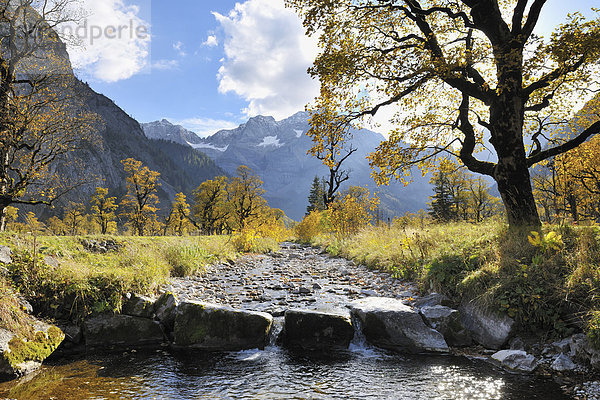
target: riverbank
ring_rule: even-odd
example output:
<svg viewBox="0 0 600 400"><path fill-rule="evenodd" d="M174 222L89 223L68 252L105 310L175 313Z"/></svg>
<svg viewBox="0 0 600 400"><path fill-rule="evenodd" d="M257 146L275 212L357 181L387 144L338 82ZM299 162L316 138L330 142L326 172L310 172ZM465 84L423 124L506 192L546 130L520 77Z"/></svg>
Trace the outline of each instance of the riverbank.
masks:
<svg viewBox="0 0 600 400"><path fill-rule="evenodd" d="M167 282L170 277L202 274L207 265L235 260L240 254L236 246L235 239L229 236L191 237L76 236L72 237L44 236L5 233L0 235L0 245L11 250L11 262L3 266L4 284L12 286L33 305L36 313L50 318L77 321L93 313L108 312L118 312L127 293L155 294L159 286ZM262 251L268 251L277 247L277 243L269 239L261 239L259 245Z"/></svg>
<svg viewBox="0 0 600 400"><path fill-rule="evenodd" d="M490 309L515 319L522 335L547 339L565 337L576 332L584 332L595 345L600 345L600 297L595 295L600 287L600 230L596 227L545 226L540 236L515 235L499 223L470 224L466 223L432 224L398 220L393 226L367 227L355 235L341 240L326 234L315 235L309 243L324 248L330 253L417 283L421 291L442 293L458 301L476 299Z"/></svg>
<svg viewBox="0 0 600 400"><path fill-rule="evenodd" d="M156 279L153 294L172 292L181 301L197 300L255 311L266 311L277 319L289 309L317 310L331 312L346 311L355 300L370 298L393 298L410 305L426 319L433 318L429 306L448 313L448 317L455 315L453 310L473 316L472 312L464 308L463 298L457 296L458 290L445 292L450 295L447 302L443 297L433 297L433 304L425 295L432 289L461 288L460 283L448 285L463 274L467 276L478 269L466 270L467 260L474 263L474 249L483 256L476 261L487 267L502 240L500 234L468 231L465 227L453 226L455 236L440 237L437 241L424 235L439 235L439 231L412 232L413 239L431 243L429 266L438 258L437 270L431 266L423 270L448 273L448 280L429 281L429 285L415 274L417 285L408 280L409 274L400 273L390 264L385 268L373 268L377 265L371 262L366 266L358 256L344 253L346 257L356 259L351 261L333 256L329 253L341 254L345 247L359 254L358 248L381 260L386 253L393 255L395 245L409 261L420 245L411 249L398 245L398 241L407 243L407 239L399 239L392 231L365 231L346 242L337 242L328 244L328 251L292 244L284 244L279 251L269 251L265 254L250 255L235 259L222 250L210 253L220 261L202 268L202 273L184 277L172 277L162 280ZM557 377L575 394L574 386L580 385L587 393L594 388L592 370L579 363L582 354L593 350L584 344L586 336L568 336L578 330L577 324L572 326L573 331L566 335L567 341L560 341L558 335L537 336L531 331L516 325L518 332L512 331L498 347L513 351L512 356L519 356L521 351L532 357L539 373ZM108 241L85 242L90 239L77 238L76 252L66 253L72 257L79 252L90 253L81 259L103 255L117 259L122 256L109 253L117 251L123 254L126 244L116 251ZM571 236L561 236L559 249L548 244L551 239L558 243L559 238L545 235L543 239L551 258L566 251ZM51 243L41 241L40 252L43 257L45 268L61 269L51 264L53 257L58 258L58 252L54 251L55 256L49 255ZM456 354L489 360L494 351L473 347L469 352L452 350ZM137 250L143 251L159 241L152 238L132 238L141 242ZM173 246L179 247L187 243L188 238L167 238ZM562 365L566 370L557 371L553 366L559 357ZM387 257L401 267L403 259L396 253L396 258ZM107 288L117 293L125 286L113 286ZM92 250L98 247L105 247L107 252ZM575 363L572 367L561 354ZM540 251L535 244L529 244L536 252ZM68 238L72 246L75 239ZM449 252L454 255L454 259L448 257ZM131 289L131 293L144 294ZM122 294L119 301L127 298ZM403 228L402 233L411 232ZM387 238L384 244L380 238ZM490 306L484 302L478 305Z"/></svg>

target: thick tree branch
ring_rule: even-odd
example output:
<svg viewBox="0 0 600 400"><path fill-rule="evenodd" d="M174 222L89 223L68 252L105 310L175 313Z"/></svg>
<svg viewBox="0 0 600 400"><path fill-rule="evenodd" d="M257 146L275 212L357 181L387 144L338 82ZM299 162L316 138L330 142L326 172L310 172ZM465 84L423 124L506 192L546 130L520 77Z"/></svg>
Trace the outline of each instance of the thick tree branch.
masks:
<svg viewBox="0 0 600 400"><path fill-rule="evenodd" d="M512 21L512 30L513 34L518 34L522 32L522 28L524 12L528 2L528 0L519 0L517 4L514 9Z"/></svg>
<svg viewBox="0 0 600 400"><path fill-rule="evenodd" d="M524 44L532 33L539 19L542 10L547 0L535 0L530 8L526 23L523 28L523 32L526 36L522 39Z"/></svg>
<svg viewBox="0 0 600 400"><path fill-rule="evenodd" d="M583 143L589 138L594 135L600 133L600 121L597 121L574 138L561 145L539 152L527 158L527 165L530 167L544 160L571 150Z"/></svg>

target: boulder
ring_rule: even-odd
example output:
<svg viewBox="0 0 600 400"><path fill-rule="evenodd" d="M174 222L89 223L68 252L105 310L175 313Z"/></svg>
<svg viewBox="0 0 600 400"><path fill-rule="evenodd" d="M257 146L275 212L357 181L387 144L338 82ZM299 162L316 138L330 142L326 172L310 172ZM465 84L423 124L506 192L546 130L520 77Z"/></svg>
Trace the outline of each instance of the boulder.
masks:
<svg viewBox="0 0 600 400"><path fill-rule="evenodd" d="M459 311L440 305L436 305L434 306L427 306L420 309L420 312L428 326L441 333L449 346L454 346L458 347L463 346L468 346L472 344L472 339L469 331L461 323Z"/></svg>
<svg viewBox="0 0 600 400"><path fill-rule="evenodd" d="M12 256L11 258L12 253L10 248L6 246L0 246L0 264L11 264L12 262Z"/></svg>
<svg viewBox="0 0 600 400"><path fill-rule="evenodd" d="M464 327L471 332L474 341L487 348L494 349L500 349L506 344L511 337L515 328L515 321L507 316L502 316L488 310L481 305L475 302L464 302L459 309L461 316L461 321Z"/></svg>
<svg viewBox="0 0 600 400"><path fill-rule="evenodd" d="M139 295L133 294L126 301L123 305L121 313L127 315L144 318L153 318L154 314L154 302L151 298Z"/></svg>
<svg viewBox="0 0 600 400"><path fill-rule="evenodd" d="M349 316L305 310L288 310L285 312L284 327L280 339L283 344L289 347L295 347L307 350L324 350L332 348L348 348L349 345L354 335L354 331Z"/></svg>
<svg viewBox="0 0 600 400"><path fill-rule="evenodd" d="M174 329L174 339L176 347L185 347L216 351L230 351L257 348L264 348L267 343L270 329L274 318L268 313L237 310L218 305L194 301L188 301L180 304L177 308Z"/></svg>
<svg viewBox="0 0 600 400"><path fill-rule="evenodd" d="M8 330L0 329L0 377L13 378L28 374L39 368L44 360L50 356L59 346L65 337L62 331L55 326L49 325L39 321L35 321L33 325L33 334L28 338L20 337Z"/></svg>
<svg viewBox="0 0 600 400"><path fill-rule="evenodd" d="M453 305L451 300L446 296L442 294L436 293L431 293L431 294L418 298L413 302L413 306L416 308L428 307L440 305L450 307Z"/></svg>
<svg viewBox="0 0 600 400"><path fill-rule="evenodd" d="M556 357L551 366L552 369L558 371L571 371L577 368L577 365L572 361L570 357L562 353Z"/></svg>
<svg viewBox="0 0 600 400"><path fill-rule="evenodd" d="M154 313L157 320L159 320L168 331L173 331L177 308L177 301L174 295L170 292L166 292L159 297L154 304Z"/></svg>
<svg viewBox="0 0 600 400"><path fill-rule="evenodd" d="M583 363L588 364L595 368L600 368L600 350L594 348L585 334L576 334L559 343L564 344L565 350L568 346L568 355L573 359Z"/></svg>
<svg viewBox="0 0 600 400"><path fill-rule="evenodd" d="M531 372L538 366L538 362L534 356L529 354L522 350L502 350L493 354L492 358L501 364L502 366L515 371L524 372Z"/></svg>
<svg viewBox="0 0 600 400"><path fill-rule="evenodd" d="M124 315L114 315L104 314L85 321L83 325L83 335L85 340L86 348L90 349L110 347L145 347L155 345L160 345L163 341L163 332L159 322L153 321L149 319Z"/></svg>
<svg viewBox="0 0 600 400"><path fill-rule="evenodd" d="M442 334L427 326L418 312L406 305L400 300L389 298L372 297L356 301L352 304L351 313L359 322L363 333L368 341L376 346L402 352L416 353L425 352L448 352L448 346Z"/></svg>

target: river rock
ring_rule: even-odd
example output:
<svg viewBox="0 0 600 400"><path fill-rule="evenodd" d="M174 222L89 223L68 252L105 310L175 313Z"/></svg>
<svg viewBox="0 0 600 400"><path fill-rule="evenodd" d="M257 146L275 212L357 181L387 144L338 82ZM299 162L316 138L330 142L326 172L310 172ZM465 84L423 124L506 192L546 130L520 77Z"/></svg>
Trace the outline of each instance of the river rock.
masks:
<svg viewBox="0 0 600 400"><path fill-rule="evenodd" d="M284 328L281 334L281 342L290 347L296 347L308 350L323 350L333 348L348 348L349 345L354 335L354 331L349 316L305 310L287 310L285 313Z"/></svg>
<svg viewBox="0 0 600 400"><path fill-rule="evenodd" d="M461 321L464 327L471 332L473 339L478 343L487 348L494 349L500 349L505 345L512 335L515 327L515 322L511 317L498 315L492 312L487 310L481 305L474 302L464 302L459 309L461 316Z"/></svg>
<svg viewBox="0 0 600 400"><path fill-rule="evenodd" d="M560 371L571 371L575 369L576 369L577 365L571 360L571 358L566 355L562 353L561 352L555 359L551 366L553 370Z"/></svg>
<svg viewBox="0 0 600 400"><path fill-rule="evenodd" d="M174 295L170 292L166 292L159 297L154 304L154 312L155 316L163 325L168 331L173 331L174 327L175 320L177 308L177 301Z"/></svg>
<svg viewBox="0 0 600 400"><path fill-rule="evenodd" d="M436 306L440 305L450 307L452 306L452 301L446 296L442 294L438 293L432 293L425 296L414 300L413 305L415 308L419 308Z"/></svg>
<svg viewBox="0 0 600 400"><path fill-rule="evenodd" d="M0 378L4 377L10 379L28 374L39 368L44 360L52 354L58 347L64 339L65 336L61 330L55 326L49 325L36 320L33 324L33 336L30 338L21 338L8 330L0 329Z"/></svg>
<svg viewBox="0 0 600 400"><path fill-rule="evenodd" d="M501 365L512 370L523 372L531 372L537 367L538 363L535 357L521 350L502 350L495 353L491 356L494 360L498 361Z"/></svg>
<svg viewBox="0 0 600 400"><path fill-rule="evenodd" d="M139 295L133 294L124 304L122 310L122 314L138 317L145 318L153 318L154 314L154 302L151 298Z"/></svg>
<svg viewBox="0 0 600 400"><path fill-rule="evenodd" d="M176 347L187 347L215 351L231 351L255 348L263 348L267 343L269 332L274 318L268 313L239 310L213 304L194 301L181 302L177 309L174 328L174 339Z"/></svg>
<svg viewBox="0 0 600 400"><path fill-rule="evenodd" d="M376 346L393 350L412 353L429 352L448 352L448 346L442 334L427 326L418 312L406 305L400 300L390 298L370 297L352 303L351 314L359 320L363 332L367 340Z"/></svg>
<svg viewBox="0 0 600 400"><path fill-rule="evenodd" d="M12 253L10 248L6 246L0 246L0 264L11 264L12 262L12 256L11 258Z"/></svg>
<svg viewBox="0 0 600 400"><path fill-rule="evenodd" d="M429 326L442 334L448 345L457 347L464 346L468 346L472 344L472 339L469 331L461 323L459 311L440 305L436 305L434 306L427 306L420 309L420 312L426 322Z"/></svg>
<svg viewBox="0 0 600 400"><path fill-rule="evenodd" d="M159 322L144 318L136 317L125 315L114 315L104 314L85 321L83 325L83 331L86 347L90 349L105 347L144 347L162 344L164 335Z"/></svg>
<svg viewBox="0 0 600 400"><path fill-rule="evenodd" d="M569 350L568 355L573 359L583 363L588 364L595 368L600 368L600 350L594 348L585 334L576 334L566 339Z"/></svg>

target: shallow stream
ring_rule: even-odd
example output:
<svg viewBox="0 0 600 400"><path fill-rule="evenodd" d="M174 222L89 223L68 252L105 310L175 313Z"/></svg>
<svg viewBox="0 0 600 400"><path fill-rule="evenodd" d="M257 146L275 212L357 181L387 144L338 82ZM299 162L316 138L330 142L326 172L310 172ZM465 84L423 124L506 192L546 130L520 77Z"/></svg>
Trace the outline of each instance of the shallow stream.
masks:
<svg viewBox="0 0 600 400"><path fill-rule="evenodd" d="M51 362L35 375L16 381L0 384L0 398L31 400L136 399L517 399L564 399L561 388L550 379L508 373L480 360L451 356L408 356L394 354L368 346L362 339L356 337L349 350L333 354L295 353L270 344L266 349L226 353L178 352L165 349L156 351L132 351ZM288 243L282 245L280 253L245 257L235 263L211 267L205 276L174 280L164 290L173 291L180 300L191 299L221 303L235 307L270 312L278 317L287 308L317 309L344 312L352 300L368 296L394 297L408 301L419 295L414 285L396 279L388 274L370 271L345 260L331 258L317 250Z"/></svg>

